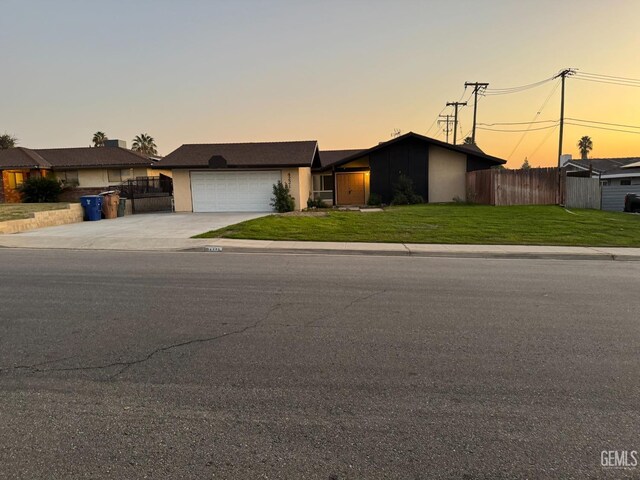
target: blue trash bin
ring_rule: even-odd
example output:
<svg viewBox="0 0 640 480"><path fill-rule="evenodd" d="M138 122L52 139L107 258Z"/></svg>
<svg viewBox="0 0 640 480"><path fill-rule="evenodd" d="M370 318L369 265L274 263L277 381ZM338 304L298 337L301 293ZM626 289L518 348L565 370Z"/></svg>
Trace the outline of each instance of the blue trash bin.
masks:
<svg viewBox="0 0 640 480"><path fill-rule="evenodd" d="M96 221L101 220L101 216L102 208L103 197L99 195L80 196L80 203L84 210L84 221Z"/></svg>

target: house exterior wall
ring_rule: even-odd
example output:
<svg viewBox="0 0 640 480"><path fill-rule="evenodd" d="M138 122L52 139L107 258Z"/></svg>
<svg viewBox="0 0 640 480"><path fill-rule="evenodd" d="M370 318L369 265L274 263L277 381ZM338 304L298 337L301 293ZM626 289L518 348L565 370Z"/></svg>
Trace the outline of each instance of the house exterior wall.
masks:
<svg viewBox="0 0 640 480"><path fill-rule="evenodd" d="M173 172L173 189L175 212L189 212L193 211L191 189L190 170L176 169Z"/></svg>
<svg viewBox="0 0 640 480"><path fill-rule="evenodd" d="M428 186L428 202L451 202L457 197L466 201L466 185L467 157L465 154L452 151L432 145L429 148L428 177L429 181Z"/></svg>
<svg viewBox="0 0 640 480"><path fill-rule="evenodd" d="M296 211L306 208L307 202L311 192L311 167L280 169L281 177L281 181L289 185L292 197L294 198ZM191 186L191 180L190 175L192 171L207 171L201 170L174 169L172 173L173 181L175 212L189 212L193 211Z"/></svg>
<svg viewBox="0 0 640 480"><path fill-rule="evenodd" d="M401 142L394 143L369 153L370 179L370 192L380 196L382 203L391 204L394 193L394 186L401 175L407 176L412 180L414 191L424 199L429 198L428 191L430 170L428 166L429 162L429 146L417 139L407 139Z"/></svg>
<svg viewBox="0 0 640 480"><path fill-rule="evenodd" d="M282 182L289 185L291 194L295 201L295 209L300 210L306 208L308 199L311 192L311 167L301 167L297 168L282 169L281 174Z"/></svg>

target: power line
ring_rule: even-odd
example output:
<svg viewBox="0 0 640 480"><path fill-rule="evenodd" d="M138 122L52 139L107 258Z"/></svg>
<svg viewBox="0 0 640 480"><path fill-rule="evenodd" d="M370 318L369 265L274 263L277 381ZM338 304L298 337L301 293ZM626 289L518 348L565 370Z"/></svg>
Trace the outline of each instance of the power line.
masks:
<svg viewBox="0 0 640 480"><path fill-rule="evenodd" d="M532 128L522 129L495 129L482 127L478 127L478 129L487 131L511 133L526 132L544 130L557 127L559 125L557 124L555 125L551 125L543 127Z"/></svg>
<svg viewBox="0 0 640 480"><path fill-rule="evenodd" d="M577 126L585 128L589 128L619 132L623 133L640 134L640 132L636 131L631 131L618 129L614 129L605 127L601 127L592 125L586 125L568 122L567 121L567 125Z"/></svg>
<svg viewBox="0 0 640 480"><path fill-rule="evenodd" d="M525 85L515 87L501 88L491 89L487 88L485 95L504 95L509 94L516 93L540 86L554 79L556 77L551 77L540 81Z"/></svg>
<svg viewBox="0 0 640 480"><path fill-rule="evenodd" d="M534 150L529 156L529 157L533 158L538 151L548 140L558 127L560 125L557 125L552 129L544 136L542 140Z"/></svg>
<svg viewBox="0 0 640 480"><path fill-rule="evenodd" d="M585 72L578 72L579 76L600 77L607 79L621 80L622 81L640 82L640 79L636 79L627 77L612 76L608 75L591 73Z"/></svg>
<svg viewBox="0 0 640 480"><path fill-rule="evenodd" d="M567 117L567 120L577 121L587 123L592 123L602 125L615 126L620 127L631 128L640 129L640 126L630 125L612 123L595 121L580 119Z"/></svg>
<svg viewBox="0 0 640 480"><path fill-rule="evenodd" d="M511 125L527 125L532 124L551 123L555 123L559 121L557 120L543 120L543 121L521 122L506 122L484 123L478 123L478 125L487 126Z"/></svg>
<svg viewBox="0 0 640 480"><path fill-rule="evenodd" d="M614 85L631 87L640 88L640 84L631 83L623 82L618 82L605 80L601 80L587 77L576 76L575 79L578 80L597 83Z"/></svg>
<svg viewBox="0 0 640 480"><path fill-rule="evenodd" d="M546 98L537 112L533 117L532 122L537 120L540 115L557 89L561 83L557 81L554 87ZM510 154L509 153L508 159L510 159L517 150L529 131L525 131L514 147Z"/></svg>

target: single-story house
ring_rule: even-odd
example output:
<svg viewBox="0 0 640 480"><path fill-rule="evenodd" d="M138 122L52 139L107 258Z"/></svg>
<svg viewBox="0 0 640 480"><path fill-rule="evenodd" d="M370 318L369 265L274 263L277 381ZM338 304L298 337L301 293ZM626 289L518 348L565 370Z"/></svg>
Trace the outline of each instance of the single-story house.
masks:
<svg viewBox="0 0 640 480"><path fill-rule="evenodd" d="M640 157L616 158L598 158L573 160L568 154L562 158L561 164L567 170L567 176L599 178L601 187L601 209L611 211L624 211L625 195L630 194L640 195Z"/></svg>
<svg viewBox="0 0 640 480"><path fill-rule="evenodd" d="M16 189L24 180L34 175L53 175L67 185L73 188L64 193L64 201L76 201L81 195L97 193L113 185L117 185L126 180L159 174L152 167L153 160L146 156L119 146L43 149L31 149L22 147L0 150L0 170L2 174L2 183L0 187L0 202L20 202L20 196Z"/></svg>
<svg viewBox="0 0 640 480"><path fill-rule="evenodd" d="M466 198L466 172L505 164L504 160L487 155L476 147L455 146L413 133L409 133L367 149L319 151L317 141L212 144L197 144L183 145L156 163L153 167L172 170L175 210L180 211L209 212L226 211L269 211L273 184L280 180L289 185L297 209L305 208L308 198L320 198L334 205L366 205L371 193L378 195L383 203L390 203L393 196L393 187L403 173L412 180L415 191L428 202L447 202Z"/></svg>
<svg viewBox="0 0 640 480"><path fill-rule="evenodd" d="M567 175L572 176L588 176L591 168L591 176L601 180L602 185L619 186L640 185L640 157L616 158L573 159L565 157L562 165L567 171Z"/></svg>

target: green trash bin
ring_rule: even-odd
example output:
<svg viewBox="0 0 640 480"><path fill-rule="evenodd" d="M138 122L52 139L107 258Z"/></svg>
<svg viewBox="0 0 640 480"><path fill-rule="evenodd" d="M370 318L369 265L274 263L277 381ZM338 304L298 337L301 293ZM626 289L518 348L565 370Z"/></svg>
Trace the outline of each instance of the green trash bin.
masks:
<svg viewBox="0 0 640 480"><path fill-rule="evenodd" d="M126 204L126 198L120 197L117 212L117 217L121 217L125 216Z"/></svg>

